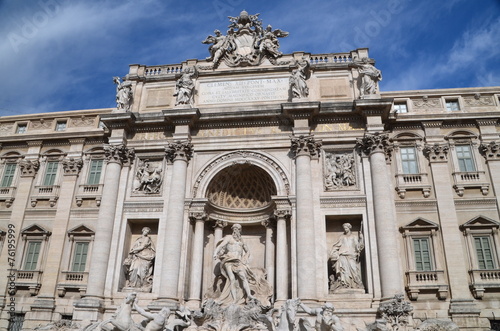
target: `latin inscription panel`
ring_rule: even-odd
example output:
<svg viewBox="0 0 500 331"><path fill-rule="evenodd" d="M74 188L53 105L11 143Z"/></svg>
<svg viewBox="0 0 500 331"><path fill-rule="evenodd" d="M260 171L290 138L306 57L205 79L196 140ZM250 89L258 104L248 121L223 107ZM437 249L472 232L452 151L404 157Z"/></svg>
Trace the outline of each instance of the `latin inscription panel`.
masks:
<svg viewBox="0 0 500 331"><path fill-rule="evenodd" d="M212 82L200 82L198 100L198 104L211 104L234 103L238 103L270 101L284 101L288 100L289 92L289 78L271 78L269 79L261 79L247 80Z"/></svg>

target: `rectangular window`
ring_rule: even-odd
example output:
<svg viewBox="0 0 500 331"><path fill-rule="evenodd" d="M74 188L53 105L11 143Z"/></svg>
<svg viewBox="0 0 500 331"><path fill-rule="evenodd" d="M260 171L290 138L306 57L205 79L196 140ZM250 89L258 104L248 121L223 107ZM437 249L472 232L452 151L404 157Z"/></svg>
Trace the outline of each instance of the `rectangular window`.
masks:
<svg viewBox="0 0 500 331"><path fill-rule="evenodd" d="M403 170L403 174L416 174L419 172L416 154L416 149L413 147L405 147L400 149L401 153L402 166Z"/></svg>
<svg viewBox="0 0 500 331"><path fill-rule="evenodd" d="M54 185L57 173L58 167L58 162L56 161L52 161L47 163L47 164L43 185L46 186L50 186Z"/></svg>
<svg viewBox="0 0 500 331"><path fill-rule="evenodd" d="M474 237L476 252L478 260L478 268L482 270L485 269L495 269L495 264L493 259L493 255L491 247L490 237L486 236L482 236L480 237Z"/></svg>
<svg viewBox="0 0 500 331"><path fill-rule="evenodd" d="M36 270L37 266L38 259L42 242L40 241L29 241L28 244L27 250L24 263L24 269L22 270L27 270L29 271Z"/></svg>
<svg viewBox="0 0 500 331"><path fill-rule="evenodd" d="M27 124L18 124L17 126L16 133L21 134L26 133L27 129Z"/></svg>
<svg viewBox="0 0 500 331"><path fill-rule="evenodd" d="M57 122L56 125L56 129L54 130L58 131L62 131L66 130L66 122L64 121L60 121L62 122Z"/></svg>
<svg viewBox="0 0 500 331"><path fill-rule="evenodd" d="M85 270L89 243L87 242L76 242L75 245L75 249L73 258L72 267L71 271L78 272L84 272Z"/></svg>
<svg viewBox="0 0 500 331"><path fill-rule="evenodd" d="M103 161L104 160L92 160L90 164L89 176L88 177L87 184L90 185L95 185L99 184L102 171Z"/></svg>
<svg viewBox="0 0 500 331"><path fill-rule="evenodd" d="M469 145L459 145L455 146L457 158L458 160L460 172L472 172L476 171L472 155L471 146Z"/></svg>
<svg viewBox="0 0 500 331"><path fill-rule="evenodd" d="M429 242L429 238L413 238L413 242L415 261L415 265L416 271L429 271L433 270L431 259Z"/></svg>
<svg viewBox="0 0 500 331"><path fill-rule="evenodd" d="M11 186L13 181L16 168L16 164L12 163L7 163L5 167L1 183L1 187L9 187Z"/></svg>
<svg viewBox="0 0 500 331"><path fill-rule="evenodd" d="M405 103L395 103L394 105L394 109L396 113L406 113L408 112L407 108L407 104Z"/></svg>
<svg viewBox="0 0 500 331"><path fill-rule="evenodd" d="M460 110L460 109L459 105L458 100L447 100L446 103L446 109L449 111L456 111Z"/></svg>

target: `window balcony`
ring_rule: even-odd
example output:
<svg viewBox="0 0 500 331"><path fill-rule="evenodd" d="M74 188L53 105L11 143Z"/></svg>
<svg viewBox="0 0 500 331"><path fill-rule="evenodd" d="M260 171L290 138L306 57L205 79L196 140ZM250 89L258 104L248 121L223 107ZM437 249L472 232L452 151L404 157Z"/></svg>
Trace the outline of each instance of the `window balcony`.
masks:
<svg viewBox="0 0 500 331"><path fill-rule="evenodd" d="M445 280L444 271L440 270L434 271L410 271L406 272L407 282L406 290L407 290L409 298L416 301L420 292L437 292L438 298L442 300L446 299L448 295L448 286Z"/></svg>
<svg viewBox="0 0 500 331"><path fill-rule="evenodd" d="M12 204L15 198L16 190L16 188L14 187L0 187L0 201L5 201L5 203L7 208L11 207Z"/></svg>
<svg viewBox="0 0 500 331"><path fill-rule="evenodd" d="M471 287L473 294L476 299L481 299L484 295L486 289L500 290L500 269L486 269L482 270L469 270L470 277L472 282Z"/></svg>
<svg viewBox="0 0 500 331"><path fill-rule="evenodd" d="M57 286L58 295L61 297L64 297L67 291L78 291L82 294L86 293L88 278L88 272L80 272L66 271L62 271L61 279Z"/></svg>
<svg viewBox="0 0 500 331"><path fill-rule="evenodd" d="M43 200L48 200L50 204L51 207L54 207L59 197L60 187L57 185L53 185L49 186L35 186L34 193L31 197L31 205L32 207L36 207L38 201Z"/></svg>
<svg viewBox="0 0 500 331"><path fill-rule="evenodd" d="M396 174L396 190L400 198L404 199L407 191L414 190L422 191L423 196L426 198L430 196L431 186L428 179L428 175L425 173L418 173L416 174Z"/></svg>
<svg viewBox="0 0 500 331"><path fill-rule="evenodd" d="M483 195L487 195L489 191L490 184L487 179L484 171L477 171L473 172L453 172L454 184L454 188L457 194L461 197L463 196L465 188L480 188Z"/></svg>
<svg viewBox="0 0 500 331"><path fill-rule="evenodd" d="M37 295L41 286L42 277L43 271L37 270L30 271L22 270L15 270L16 278L15 283L16 289L28 289L31 295L33 296Z"/></svg>
<svg viewBox="0 0 500 331"><path fill-rule="evenodd" d="M84 199L95 200L96 200L97 207L98 206L100 206L103 188L103 184L99 184L93 185L84 184L79 186L78 191L76 196L76 200L77 206L81 206Z"/></svg>

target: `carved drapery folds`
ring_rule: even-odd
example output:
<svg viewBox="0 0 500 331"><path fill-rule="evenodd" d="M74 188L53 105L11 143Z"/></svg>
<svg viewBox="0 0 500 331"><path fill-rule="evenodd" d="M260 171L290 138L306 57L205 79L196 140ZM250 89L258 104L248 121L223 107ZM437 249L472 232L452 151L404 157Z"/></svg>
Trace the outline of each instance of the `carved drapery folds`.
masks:
<svg viewBox="0 0 500 331"><path fill-rule="evenodd" d="M351 153L341 153L337 154L331 153L325 153L324 185L326 191L330 191L348 188L356 185L356 172L354 155Z"/></svg>
<svg viewBox="0 0 500 331"><path fill-rule="evenodd" d="M479 150L483 156L484 156L487 161L496 160L500 160L500 143L495 141L492 141L488 143L483 143L479 146Z"/></svg>
<svg viewBox="0 0 500 331"><path fill-rule="evenodd" d="M309 67L309 63L304 56L301 60L296 62L298 68L293 70L289 78L289 83L292 100L295 99L307 98L309 94L309 89L306 82L310 75Z"/></svg>
<svg viewBox="0 0 500 331"><path fill-rule="evenodd" d="M131 104L133 95L132 88L132 81L125 81L121 82L120 77L113 77L113 81L116 85L116 98L117 110L126 111L130 111Z"/></svg>
<svg viewBox="0 0 500 331"><path fill-rule="evenodd" d="M309 135L305 136L301 135L297 137L293 136L291 138L291 149L292 153L296 156L307 155L312 157L316 157L320 155L321 148L322 144L322 141L315 139L313 135Z"/></svg>
<svg viewBox="0 0 500 331"><path fill-rule="evenodd" d="M135 156L135 150L132 148L128 148L123 145L111 145L107 144L104 146L105 158L108 163L117 163L123 165L129 163L131 159Z"/></svg>
<svg viewBox="0 0 500 331"><path fill-rule="evenodd" d="M380 317L387 321L391 325L393 330L404 330L408 326L413 308L409 302L404 300L404 294L396 294L393 298L388 301L381 304L378 310Z"/></svg>
<svg viewBox="0 0 500 331"><path fill-rule="evenodd" d="M424 155L428 158L430 162L447 162L448 160L448 155L449 147L448 145L435 143L434 145L425 145L425 146L423 150Z"/></svg>
<svg viewBox="0 0 500 331"><path fill-rule="evenodd" d="M367 155L378 152L391 153L388 145L388 134L378 132L373 134L369 133L366 133L363 138L358 138L355 146Z"/></svg>
<svg viewBox="0 0 500 331"><path fill-rule="evenodd" d="M34 176L38 170L40 166L40 164L38 160L26 160L24 159L19 161L19 165L21 172L21 176L25 177Z"/></svg>
<svg viewBox="0 0 500 331"><path fill-rule="evenodd" d="M61 162L63 166L64 174L69 176L74 175L78 175L80 171L83 166L83 162L81 158L76 159L71 157L65 159Z"/></svg>
<svg viewBox="0 0 500 331"><path fill-rule="evenodd" d="M193 102L195 84L192 78L196 78L197 72L195 67L186 67L183 71L181 77L177 80L176 85L176 91L173 95L176 97L176 101L175 106L184 105L192 106Z"/></svg>
<svg viewBox="0 0 500 331"><path fill-rule="evenodd" d="M226 36L222 35L218 29L214 31L215 36L210 35L201 43L210 44L209 48L210 56L206 59L214 64L210 68L217 68L220 62L223 61L230 67L234 67L242 65L250 65L255 66L261 64L263 60L267 58L272 64L278 64L277 60L282 54L279 50L279 38L288 36L288 32L283 31L279 29L273 29L270 24L264 29L262 24L262 20L258 19L259 14L249 15L247 11L242 11L238 17L229 17L230 21L229 29Z"/></svg>
<svg viewBox="0 0 500 331"><path fill-rule="evenodd" d="M378 88L378 82L382 80L382 76L381 71L376 68L371 64L369 59L365 57L360 61L354 61L351 65L357 68L361 79L360 84L360 99L368 98L372 96L377 94Z"/></svg>
<svg viewBox="0 0 500 331"><path fill-rule="evenodd" d="M137 182L133 193L156 194L160 193L162 182L162 169L160 164L151 162L147 160L140 160L138 166L136 173L136 178Z"/></svg>
<svg viewBox="0 0 500 331"><path fill-rule="evenodd" d="M179 160L183 160L187 162L191 159L193 152L193 146L190 141L186 140L187 141L176 141L172 143L169 143L165 150L167 158L171 161Z"/></svg>

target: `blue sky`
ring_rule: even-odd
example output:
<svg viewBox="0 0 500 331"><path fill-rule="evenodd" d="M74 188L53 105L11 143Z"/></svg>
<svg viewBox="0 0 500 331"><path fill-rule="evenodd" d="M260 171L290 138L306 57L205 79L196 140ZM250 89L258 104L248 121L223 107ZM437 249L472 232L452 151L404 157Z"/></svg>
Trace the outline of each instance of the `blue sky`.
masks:
<svg viewBox="0 0 500 331"><path fill-rule="evenodd" d="M0 81L0 116L71 110L114 107L115 87L112 81L112 76L123 76L128 73L128 65L136 63L148 65L173 64L189 59L204 59L208 54L208 46L200 42L215 29L226 30L229 23L227 16L237 16L243 8L251 14L259 13L263 23L289 32L290 36L281 39L281 52L303 51L315 54L341 52L363 47L368 47L377 67L382 70L384 78L380 85L382 91L464 87L500 85L500 0L448 0L444 1L376 0L368 1L350 0L293 0L281 1L211 0L207 1L149 0L122 1L100 0L0 0L0 70L3 76Z"/></svg>

